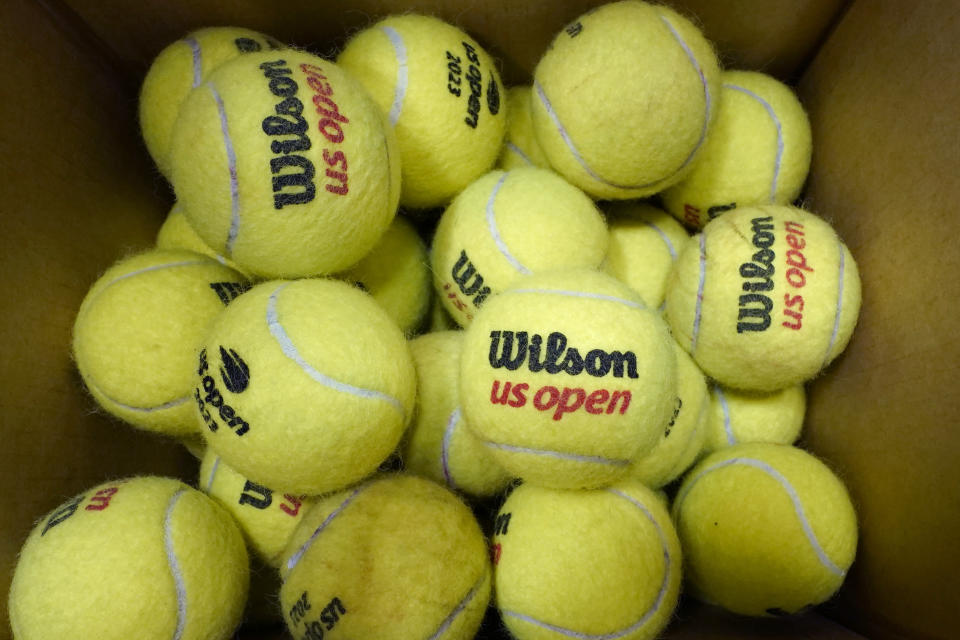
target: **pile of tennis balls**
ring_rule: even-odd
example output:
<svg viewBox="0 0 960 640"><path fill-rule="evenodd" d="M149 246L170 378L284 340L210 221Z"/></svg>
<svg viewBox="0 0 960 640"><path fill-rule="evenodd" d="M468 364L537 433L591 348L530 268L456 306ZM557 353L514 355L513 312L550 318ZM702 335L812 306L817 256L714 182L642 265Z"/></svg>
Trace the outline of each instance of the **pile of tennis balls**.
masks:
<svg viewBox="0 0 960 640"><path fill-rule="evenodd" d="M15 637L227 639L242 622L282 616L294 638L472 638L492 605L500 615L488 624L520 638L655 638L670 621L681 591L744 616L789 615L826 600L840 587L855 555L858 525L846 488L826 464L796 447L806 406L803 386L845 350L859 315L860 284L856 261L825 219L795 206L810 164L811 133L805 112L790 88L759 72L722 70L713 49L691 20L666 7L627 0L597 8L565 26L541 58L530 87L503 88L495 62L472 37L436 18L411 14L387 18L354 35L333 62L242 28L208 28L190 34L161 52L144 81L139 112L144 141L178 199L151 250L122 258L94 283L77 314L72 352L87 389L104 410L133 426L180 439L202 460L195 488L167 478L133 477L91 488L41 519L23 548L8 605ZM245 613L252 558L255 590L270 593Z"/></svg>

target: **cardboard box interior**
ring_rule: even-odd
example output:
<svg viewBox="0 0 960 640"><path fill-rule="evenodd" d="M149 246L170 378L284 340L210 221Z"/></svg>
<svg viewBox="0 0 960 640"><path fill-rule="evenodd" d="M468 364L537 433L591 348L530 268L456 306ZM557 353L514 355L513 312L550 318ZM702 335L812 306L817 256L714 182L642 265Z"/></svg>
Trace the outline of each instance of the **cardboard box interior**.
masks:
<svg viewBox="0 0 960 640"><path fill-rule="evenodd" d="M805 201L834 224L861 266L864 300L860 322L849 349L811 388L805 443L837 470L852 492L862 525L858 558L839 598L817 613L790 620L743 620L695 604L682 609L672 638L856 638L953 638L960 594L960 433L955 428L960 399L955 382L960 343L956 317L960 295L957 203L960 199L960 123L955 106L960 98L960 12L951 0L924 2L813 0L683 0L670 3L697 17L729 66L762 69L798 84L814 126L814 161ZM296 0L283 3L195 1L124 3L117 0L9 0L0 6L0 75L6 92L0 106L0 278L2 357L0 361L0 508L4 524L0 541L0 639L9 638L5 596L18 550L33 522L61 500L107 478L140 473L170 474L193 480L196 464L178 445L138 432L95 412L69 357L70 332L77 307L92 281L123 252L149 247L173 197L152 166L137 133L136 94L143 73L160 48L196 27L220 24L244 25L325 54L333 51L345 34L386 13L410 9L435 13L464 27L501 58L507 83L527 81L541 51L564 23L600 1L578 0L550 3L416 1L324 3Z"/></svg>

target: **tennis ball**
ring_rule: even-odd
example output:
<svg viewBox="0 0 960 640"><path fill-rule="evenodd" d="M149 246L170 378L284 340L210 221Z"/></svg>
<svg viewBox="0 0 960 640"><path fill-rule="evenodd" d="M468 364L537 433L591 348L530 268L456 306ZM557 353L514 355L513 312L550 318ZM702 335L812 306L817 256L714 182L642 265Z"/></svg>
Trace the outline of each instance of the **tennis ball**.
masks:
<svg viewBox="0 0 960 640"><path fill-rule="evenodd" d="M494 535L495 587L497 606L507 627L517 640L558 640L569 638L644 640L657 637L669 621L678 601L682 567L681 549L667 509L653 491L634 481L625 481L602 490L566 491L523 485L514 490L497 515Z"/></svg>
<svg viewBox="0 0 960 640"><path fill-rule="evenodd" d="M459 326L446 310L444 305L437 295L433 295L431 301L429 314L428 331L435 332L460 329Z"/></svg>
<svg viewBox="0 0 960 640"><path fill-rule="evenodd" d="M710 404L710 397L703 374L690 357L680 346L672 341L677 363L677 392L674 414L655 447L631 465L629 476L650 488L656 489L670 483L690 467L702 451L707 435L707 422Z"/></svg>
<svg viewBox="0 0 960 640"><path fill-rule="evenodd" d="M689 236L680 224L665 212L651 205L639 202L614 203L607 210L609 214L609 249L602 269L639 293L649 307L661 307L665 296L667 283L675 261Z"/></svg>
<svg viewBox="0 0 960 640"><path fill-rule="evenodd" d="M306 515L289 542L281 572L283 582L279 598L288 628L294 637L325 638L416 638L473 639L490 601L491 574L486 542L471 511L451 493L428 480L403 474L389 474L321 500Z"/></svg>
<svg viewBox="0 0 960 640"><path fill-rule="evenodd" d="M673 516L687 560L686 573L690 590L701 599L740 614L757 616L795 612L827 600L841 585L855 555L857 543L856 515L845 487L827 466L810 454L786 445L756 443L734 445L705 457L688 475L674 501Z"/></svg>
<svg viewBox="0 0 960 640"><path fill-rule="evenodd" d="M549 162L537 142L533 127L530 103L532 90L531 86L520 86L507 89L506 106L506 114L507 126L505 139L496 167L508 171L512 169L531 165L546 168L550 168Z"/></svg>
<svg viewBox="0 0 960 640"><path fill-rule="evenodd" d="M9 614L14 637L18 640L45 640L51 638L95 638L101 640L170 640L227 640L239 625L247 596L249 579L248 559L241 534L226 512L203 494L171 478L141 477L105 483L67 501L42 519L31 532L20 554L9 593Z"/></svg>
<svg viewBox="0 0 960 640"><path fill-rule="evenodd" d="M604 5L578 18L557 35L535 69L531 111L536 137L551 166L573 184L595 197L605 199L631 199L652 195L681 180L690 171L704 145L713 116L721 78L718 63L711 46L693 23L665 6L628 0Z"/></svg>
<svg viewBox="0 0 960 640"><path fill-rule="evenodd" d="M714 386L711 390L710 412L707 421L705 451L710 452L739 443L760 442L783 444L793 444L799 437L804 420L806 403L803 385L794 385L785 389L767 394L750 393Z"/></svg>
<svg viewBox="0 0 960 640"><path fill-rule="evenodd" d="M201 84L213 70L228 61L247 53L280 49L284 46L268 36L245 28L229 27L211 27L194 31L166 47L153 62L144 79L140 94L139 117L144 141L148 151L163 175L170 177L170 149L173 129L180 107L191 90Z"/></svg>
<svg viewBox="0 0 960 640"><path fill-rule="evenodd" d="M809 119L792 89L769 76L758 72L726 71L721 74L722 85L717 106L717 115L708 139L694 168L684 179L660 194L665 208L677 218L693 228L702 228L711 218L737 207L766 204L788 204L797 198L808 173L811 157L812 140Z"/></svg>
<svg viewBox="0 0 960 640"><path fill-rule="evenodd" d="M315 495L340 489L367 476L396 448L413 409L416 380L409 349L399 328L369 295L344 282L331 279L306 279L295 281L269 281L256 286L242 296L214 321L203 341L196 373L194 397L208 447L231 467L253 482L294 495Z"/></svg>
<svg viewBox="0 0 960 640"><path fill-rule="evenodd" d="M195 232L187 220L179 204L175 204L168 215L158 232L156 240L156 249L184 249L205 255L240 273L245 273L236 263L218 254L205 243Z"/></svg>
<svg viewBox="0 0 960 640"><path fill-rule="evenodd" d="M399 194L399 159L395 138L382 113L358 82L334 64L304 52L288 50L248 54L222 65L186 97L176 124L171 149L171 182L188 221L204 242L251 273L266 277L296 277L337 272L354 265L372 249L395 216Z"/></svg>
<svg viewBox="0 0 960 640"><path fill-rule="evenodd" d="M815 376L844 350L852 334L859 312L861 297L859 272L852 255L828 223L815 215L794 207L772 205L737 209L706 225L703 232L686 243L672 273L666 299L666 315L675 337L708 376L725 386L751 391L768 392L796 385Z"/></svg>
<svg viewBox="0 0 960 640"><path fill-rule="evenodd" d="M239 525L250 548L269 566L279 567L280 557L290 536L313 501L306 497L280 493L246 478L233 469L209 449L203 457L199 472L198 487L220 503Z"/></svg>
<svg viewBox="0 0 960 640"><path fill-rule="evenodd" d="M551 171L529 166L507 172L493 171L473 183L457 196L441 217L433 239L431 259L435 287L451 316L462 326L467 326L479 308L520 276L554 269L583 267L597 268L603 260L608 244L608 234L604 220L590 198Z"/></svg>
<svg viewBox="0 0 960 640"><path fill-rule="evenodd" d="M661 438L676 406L676 363L671 339L660 315L646 308L636 293L607 275L590 269L547 272L521 278L510 288L488 301L465 332L460 369L460 403L467 424L511 475L537 485L561 488L590 488L609 484L626 475L632 462L652 449Z"/></svg>
<svg viewBox="0 0 960 640"><path fill-rule="evenodd" d="M493 166L501 147L506 124L505 111L501 105L502 85L494 61L473 38L454 26L430 16L408 14L389 17L356 34L337 57L337 63L361 82L388 117L398 139L402 180L401 204L411 208L428 208L442 205Z"/></svg>
<svg viewBox="0 0 960 640"><path fill-rule="evenodd" d="M409 342L418 381L418 399L415 417L405 437L403 448L403 461L407 470L446 485L451 489L479 497L492 496L504 490L512 478L496 461L491 453L466 427L460 406L457 376L464 333L457 331L444 331L421 336Z"/></svg>
<svg viewBox="0 0 960 640"><path fill-rule="evenodd" d="M196 434L198 429L192 401L192 373L198 347L208 326L232 299L250 287L240 274L204 256L188 251L152 250L126 258L111 267L94 283L81 304L73 329L73 355L80 373L90 393L107 412L137 427L176 436Z"/></svg>
<svg viewBox="0 0 960 640"><path fill-rule="evenodd" d="M432 293L432 284L426 247L414 227L406 219L397 216L371 252L358 263L340 275L342 279L360 284L384 309L405 334L410 334L420 327L428 310Z"/></svg>

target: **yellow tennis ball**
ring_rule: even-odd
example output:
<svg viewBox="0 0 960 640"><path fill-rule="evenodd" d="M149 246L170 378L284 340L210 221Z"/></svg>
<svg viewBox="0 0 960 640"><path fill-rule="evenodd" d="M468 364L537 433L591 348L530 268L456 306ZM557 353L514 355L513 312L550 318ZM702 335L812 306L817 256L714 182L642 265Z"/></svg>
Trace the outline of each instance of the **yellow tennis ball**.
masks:
<svg viewBox="0 0 960 640"><path fill-rule="evenodd" d="M589 488L609 484L624 476L633 461L653 448L662 436L676 405L676 363L671 339L660 315L646 308L637 294L604 273L588 270L551 271L517 280L513 286L489 301L466 330L460 366L460 399L465 421L509 473L532 484L561 488Z"/></svg>
<svg viewBox="0 0 960 640"><path fill-rule="evenodd" d="M192 397L194 363L199 346L209 325L232 299L250 287L240 274L204 256L188 251L152 250L126 258L111 267L94 283L81 304L73 329L73 355L86 386L98 403L111 414L138 427L177 436L196 434L198 429Z"/></svg>
<svg viewBox="0 0 960 640"><path fill-rule="evenodd" d="M503 146L496 167L507 171L517 168L531 165L550 169L550 163L537 142L533 126L530 103L532 90L531 86L520 86L507 89L506 107L507 128Z"/></svg>
<svg viewBox="0 0 960 640"><path fill-rule="evenodd" d="M148 151L163 175L170 177L170 149L173 129L180 107L191 90L201 84L213 70L228 61L247 53L280 49L284 46L270 37L249 29L233 27L211 27L194 31L166 47L153 62L144 79L139 99L139 117L143 138Z"/></svg>
<svg viewBox="0 0 960 640"><path fill-rule="evenodd" d="M446 310L444 305L437 295L433 295L431 301L429 314L428 331L435 332L460 329L459 326Z"/></svg>
<svg viewBox="0 0 960 640"><path fill-rule="evenodd" d="M483 304L523 275L562 268L598 268L607 250L608 234L604 220L590 198L553 172L534 166L505 172L493 171L474 182L456 197L441 217L433 239L431 259L435 287L447 310L461 326L467 326Z"/></svg>
<svg viewBox="0 0 960 640"><path fill-rule="evenodd" d="M244 273L243 269L234 262L218 254L205 243L195 232L186 218L180 205L175 203L158 232L156 240L156 249L184 249L205 255L240 273Z"/></svg>
<svg viewBox="0 0 960 640"><path fill-rule="evenodd" d="M812 378L844 350L851 336L859 314L861 295L859 272L852 255L829 224L814 214L792 207L774 205L733 210L705 227L702 233L687 242L675 266L666 297L666 315L676 339L692 356L705 373L723 385L744 390L769 392L795 385Z"/></svg>
<svg viewBox="0 0 960 640"><path fill-rule="evenodd" d="M826 465L810 454L786 445L756 443L731 446L706 457L688 474L674 502L673 516L687 560L686 573L689 589L699 598L740 614L758 616L796 612L824 601L839 589L855 556L857 541L856 515L845 486Z"/></svg>
<svg viewBox="0 0 960 640"><path fill-rule="evenodd" d="M767 394L750 393L714 386L711 390L710 412L707 423L707 437L704 450L710 452L739 443L760 442L783 444L792 444L799 438L805 415L806 401L803 385L794 385L785 389Z"/></svg>
<svg viewBox="0 0 960 640"><path fill-rule="evenodd" d="M403 458L405 469L446 485L451 489L482 497L495 495L505 489L512 478L496 461L491 453L468 429L463 419L459 400L458 375L463 336L461 331L444 331L420 336L409 343L417 373L418 385L417 410L413 421L405 436Z"/></svg>
<svg viewBox="0 0 960 640"><path fill-rule="evenodd" d="M693 169L685 179L660 194L665 208L677 218L693 228L702 228L707 222L723 212L739 207L766 204L790 204L799 194L810 167L812 143L809 119L792 89L764 73L743 71L726 71L721 74L722 85L717 106L717 115L704 148Z"/></svg>
<svg viewBox="0 0 960 640"><path fill-rule="evenodd" d="M677 365L677 392L674 413L655 447L632 464L628 476L655 490L670 483L690 467L702 451L707 435L707 420L709 415L710 397L703 374L690 357L680 346L673 342Z"/></svg>
<svg viewBox="0 0 960 640"><path fill-rule="evenodd" d="M18 640L46 640L50 638L94 638L102 640L170 640L227 640L239 625L248 593L249 567L242 536L229 515L205 495L171 478L139 477L105 483L67 501L42 519L32 531L21 551L9 593L9 614L14 637Z"/></svg>
<svg viewBox="0 0 960 640"><path fill-rule="evenodd" d="M665 296L668 279L679 253L689 236L680 224L667 213L651 205L639 202L615 203L607 209L609 215L609 246L603 270L638 292L649 307L661 307Z"/></svg>
<svg viewBox="0 0 960 640"><path fill-rule="evenodd" d="M505 111L502 107L502 85L494 61L474 39L456 27L431 16L408 14L388 17L355 35L337 58L337 63L360 81L389 118L398 139L402 174L401 204L411 208L428 208L442 205L493 166L501 147L505 129Z"/></svg>
<svg viewBox="0 0 960 640"><path fill-rule="evenodd" d="M406 219L397 216L374 248L357 264L338 276L342 279L360 284L384 309L405 334L411 334L420 327L428 310L433 290L426 247L414 227Z"/></svg>
<svg viewBox="0 0 960 640"><path fill-rule="evenodd" d="M281 572L283 583L279 598L287 625L294 638L441 638L452 640L468 640L474 638L490 599L491 573L486 542L471 511L451 493L424 478L393 473L323 499L309 511L289 542Z"/></svg>
<svg viewBox="0 0 960 640"><path fill-rule="evenodd" d="M653 491L634 481L625 481L602 490L568 491L523 485L514 490L501 509L494 526L495 587L497 604L506 627L517 640L559 640L570 638L645 640L657 637L670 620L678 600L682 568L681 549L667 509Z"/></svg>
<svg viewBox="0 0 960 640"><path fill-rule="evenodd" d="M351 267L371 250L394 218L399 196L399 158L394 134L379 109L359 83L334 64L304 52L287 50L248 54L222 65L186 97L175 127L171 149L172 184L190 224L207 245L252 273L267 277L294 277L332 273Z"/></svg>
<svg viewBox="0 0 960 640"><path fill-rule="evenodd" d="M198 487L220 503L234 518L240 527L249 546L263 561L272 566L279 567L280 557L292 533L313 501L306 497L280 493L246 478L231 467L212 451L206 450L199 472Z"/></svg>
<svg viewBox="0 0 960 640"><path fill-rule="evenodd" d="M306 279L295 281L269 281L256 286L238 299L214 321L204 339L194 379L196 404L208 447L245 478L293 495L314 495L340 489L373 473L398 445L414 405L416 380L409 349L401 331L371 296L348 284L334 279Z"/></svg>
<svg viewBox="0 0 960 640"><path fill-rule="evenodd" d="M710 44L693 23L668 7L632 0L610 3L577 18L557 35L535 70L531 109L537 140L553 168L575 185L595 197L605 199L630 199L648 196L674 184L690 171L703 146L715 112L720 76L718 62Z"/></svg>

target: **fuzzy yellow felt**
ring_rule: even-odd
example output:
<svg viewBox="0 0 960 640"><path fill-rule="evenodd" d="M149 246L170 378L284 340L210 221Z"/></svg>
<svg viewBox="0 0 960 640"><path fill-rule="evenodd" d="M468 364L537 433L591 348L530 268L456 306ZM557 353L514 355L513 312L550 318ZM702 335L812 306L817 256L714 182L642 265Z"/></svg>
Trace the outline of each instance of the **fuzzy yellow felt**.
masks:
<svg viewBox="0 0 960 640"><path fill-rule="evenodd" d="M532 86L520 86L507 89L507 128L503 146L496 167L507 171L517 168L531 165L546 168L550 168L549 162L539 146L534 131L530 105Z"/></svg>
<svg viewBox="0 0 960 640"><path fill-rule="evenodd" d="M199 237L188 222L179 204L175 204L170 211L158 232L156 240L156 249L184 249L205 255L238 272L244 273L242 269L234 262L218 254Z"/></svg>
<svg viewBox="0 0 960 640"><path fill-rule="evenodd" d="M803 385L795 385L769 394L750 393L714 386L711 390L710 410L707 425L707 438L704 450L709 452L739 443L760 442L783 444L793 444L799 437L805 416L806 400Z"/></svg>

